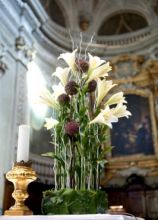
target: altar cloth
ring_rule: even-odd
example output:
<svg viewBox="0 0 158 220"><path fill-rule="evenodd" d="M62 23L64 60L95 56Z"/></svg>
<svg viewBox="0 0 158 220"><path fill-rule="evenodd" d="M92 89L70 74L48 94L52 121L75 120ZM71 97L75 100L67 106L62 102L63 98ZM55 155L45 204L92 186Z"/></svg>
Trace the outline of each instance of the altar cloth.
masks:
<svg viewBox="0 0 158 220"><path fill-rule="evenodd" d="M102 214L87 214L85 215L42 215L24 216L0 216L0 220L144 220L141 218L137 218L133 216L121 215Z"/></svg>

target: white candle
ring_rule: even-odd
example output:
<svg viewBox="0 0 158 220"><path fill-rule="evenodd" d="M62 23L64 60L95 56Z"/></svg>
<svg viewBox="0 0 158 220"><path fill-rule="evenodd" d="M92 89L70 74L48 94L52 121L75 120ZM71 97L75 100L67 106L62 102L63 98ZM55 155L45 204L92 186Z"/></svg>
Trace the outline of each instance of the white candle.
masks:
<svg viewBox="0 0 158 220"><path fill-rule="evenodd" d="M30 126L26 125L20 125L19 128L18 140L17 155L17 162L19 162L23 160L24 162L28 162L29 158L29 146L30 130Z"/></svg>

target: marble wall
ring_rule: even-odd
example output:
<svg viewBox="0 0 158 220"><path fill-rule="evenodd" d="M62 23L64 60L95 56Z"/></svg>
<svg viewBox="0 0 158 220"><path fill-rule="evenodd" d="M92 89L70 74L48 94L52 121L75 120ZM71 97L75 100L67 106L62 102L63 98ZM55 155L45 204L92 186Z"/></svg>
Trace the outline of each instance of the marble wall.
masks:
<svg viewBox="0 0 158 220"><path fill-rule="evenodd" d="M1 65L0 70L2 73L0 77L0 145L0 208L2 208L3 203L4 181L4 176L7 171L11 168L13 163L16 159L16 153L18 133L18 127L20 124L29 123L30 117L28 102L27 85L27 66L29 62L31 62L33 53L35 49L34 44L36 41L32 34L33 30L38 24L38 22L30 17L31 10L29 11L26 4L21 1L2 0L0 3L0 24L1 28L0 33L0 59ZM49 68L49 73L50 71L49 65L52 69L52 64L44 64L44 59L37 56L35 62L40 63L41 69L44 68L45 73ZM37 46L37 51L41 49L37 41L36 48ZM6 64L6 68L4 70L2 69L3 65L1 64Z"/></svg>

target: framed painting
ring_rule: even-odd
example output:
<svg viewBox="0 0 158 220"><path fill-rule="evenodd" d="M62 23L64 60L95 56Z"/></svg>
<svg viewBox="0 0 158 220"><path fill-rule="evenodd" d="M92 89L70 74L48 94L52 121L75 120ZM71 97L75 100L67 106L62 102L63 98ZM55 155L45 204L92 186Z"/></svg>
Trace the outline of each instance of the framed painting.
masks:
<svg viewBox="0 0 158 220"><path fill-rule="evenodd" d="M111 144L113 147L112 154L112 158L115 159L115 158L130 159L129 157L135 158L141 156L153 156L158 155L157 152L158 151L157 146L157 139L156 124L154 114L154 108L152 94L147 92L137 90L135 91L128 91L125 93L126 99L128 103L128 109L133 115L128 119L124 118L120 119L119 123L114 124L111 133Z"/></svg>

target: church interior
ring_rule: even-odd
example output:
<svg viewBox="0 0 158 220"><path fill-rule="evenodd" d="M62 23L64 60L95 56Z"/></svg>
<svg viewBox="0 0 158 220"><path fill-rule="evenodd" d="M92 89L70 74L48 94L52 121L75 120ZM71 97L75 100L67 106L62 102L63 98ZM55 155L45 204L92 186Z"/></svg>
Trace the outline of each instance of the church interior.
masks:
<svg viewBox="0 0 158 220"><path fill-rule="evenodd" d="M18 127L22 124L29 124L31 128L30 151L29 157L32 162L32 166L38 176L37 180L29 185L28 191L30 195L26 202L35 214L41 214L41 206L42 192L53 187L53 159L41 156L51 148L51 140L49 132L43 126L45 117L49 110L45 108L40 108L36 105L35 100L38 93L43 86L51 87L51 83L56 84L56 80L52 79L52 74L55 70L59 62L58 58L61 53L70 52L77 47L83 55L88 52L110 62L112 69L109 76L125 94L128 108L133 115L127 120L122 118L108 133L108 144L114 146L112 150L107 156L108 163L105 165L104 172L101 177L101 188L107 192L109 203L109 208L112 206L123 207L124 212L146 219L154 220L158 219L158 105L158 0L153 0L0 0L0 126L0 214L2 215L14 202L12 197L13 185L5 178L5 174L9 171L16 160L17 151Z"/></svg>

